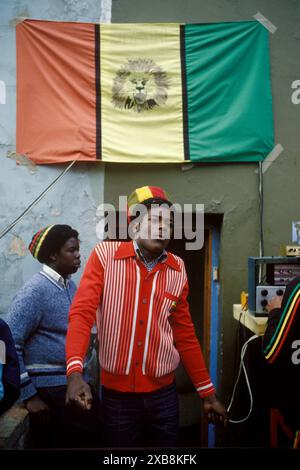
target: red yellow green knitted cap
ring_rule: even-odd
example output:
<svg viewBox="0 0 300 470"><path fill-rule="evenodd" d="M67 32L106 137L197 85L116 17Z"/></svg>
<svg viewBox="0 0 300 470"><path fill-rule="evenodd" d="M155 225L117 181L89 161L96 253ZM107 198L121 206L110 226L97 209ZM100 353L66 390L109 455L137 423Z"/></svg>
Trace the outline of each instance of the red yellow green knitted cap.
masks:
<svg viewBox="0 0 300 470"><path fill-rule="evenodd" d="M139 188L135 189L130 195L127 200L129 214L134 206L138 204L142 204L160 202L165 202L171 206L171 203L167 194L165 190L159 187L153 186L146 186Z"/></svg>
<svg viewBox="0 0 300 470"><path fill-rule="evenodd" d="M42 246L47 236L50 231L54 226L55 225L50 225L46 227L37 232L33 237L31 242L28 247L30 251L34 258L38 259L38 256Z"/></svg>
<svg viewBox="0 0 300 470"><path fill-rule="evenodd" d="M68 239L73 238L78 238L78 232L69 225L61 224L56 224L54 225L50 225L40 230L33 236L28 248L34 258L35 258L42 263L48 263L50 254L59 253L61 248Z"/></svg>

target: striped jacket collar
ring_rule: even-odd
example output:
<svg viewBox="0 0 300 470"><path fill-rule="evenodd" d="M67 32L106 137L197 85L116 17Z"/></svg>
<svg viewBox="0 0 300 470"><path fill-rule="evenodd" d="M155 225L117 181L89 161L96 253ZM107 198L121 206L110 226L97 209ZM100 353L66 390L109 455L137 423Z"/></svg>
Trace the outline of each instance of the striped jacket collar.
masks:
<svg viewBox="0 0 300 470"><path fill-rule="evenodd" d="M136 257L136 253L133 245L133 241L132 240L129 242L120 242L120 244L114 256L114 259L121 259L131 257ZM181 271L181 269L175 257L172 253L168 252L167 253L167 258L165 262L166 265L177 271Z"/></svg>

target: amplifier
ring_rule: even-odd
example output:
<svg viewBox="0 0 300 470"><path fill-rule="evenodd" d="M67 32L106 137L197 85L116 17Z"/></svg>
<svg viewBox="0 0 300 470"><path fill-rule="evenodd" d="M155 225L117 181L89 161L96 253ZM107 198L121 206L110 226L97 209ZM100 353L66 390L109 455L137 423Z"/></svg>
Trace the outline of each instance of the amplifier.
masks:
<svg viewBox="0 0 300 470"><path fill-rule="evenodd" d="M256 316L264 316L268 315L266 307L270 299L276 295L283 295L286 287L295 277L300 276L300 257L284 257L279 256L275 257L248 257L248 308L251 313Z"/></svg>
<svg viewBox="0 0 300 470"><path fill-rule="evenodd" d="M256 312L255 310L256 316L257 316L261 314L263 316L267 316L268 314L266 307L267 307L268 303L273 297L277 295L279 296L283 296L286 286L276 286L262 285L258 285L260 286L256 286Z"/></svg>

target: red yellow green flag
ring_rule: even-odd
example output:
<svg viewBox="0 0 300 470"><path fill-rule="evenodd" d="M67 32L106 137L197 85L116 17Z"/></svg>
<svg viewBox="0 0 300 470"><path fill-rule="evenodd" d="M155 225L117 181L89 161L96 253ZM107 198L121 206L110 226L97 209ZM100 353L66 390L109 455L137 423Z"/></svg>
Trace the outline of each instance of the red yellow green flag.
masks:
<svg viewBox="0 0 300 470"><path fill-rule="evenodd" d="M159 162L246 162L263 160L274 147L272 104L268 41L268 32L258 21L190 25L176 24L100 24L56 22L26 20L17 26L17 151L26 155L36 163L56 163L76 160L138 163Z"/></svg>

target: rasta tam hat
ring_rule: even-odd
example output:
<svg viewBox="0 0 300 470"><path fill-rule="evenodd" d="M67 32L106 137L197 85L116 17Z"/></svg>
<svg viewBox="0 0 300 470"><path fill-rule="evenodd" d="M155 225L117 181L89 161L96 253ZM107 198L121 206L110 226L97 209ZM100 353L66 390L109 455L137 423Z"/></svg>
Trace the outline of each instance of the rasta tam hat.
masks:
<svg viewBox="0 0 300 470"><path fill-rule="evenodd" d="M78 239L78 232L68 225L50 225L40 230L33 236L31 241L28 247L30 251L34 258L38 259L42 263L49 261L49 255L53 253L58 252L60 249L68 239L73 237Z"/></svg>
<svg viewBox="0 0 300 470"><path fill-rule="evenodd" d="M159 187L153 186L146 186L139 188L135 189L130 195L127 200L128 210L128 215L130 218L134 207L139 204L147 205L156 204L162 204L164 203L170 206L172 205L169 199L168 195L165 190Z"/></svg>

